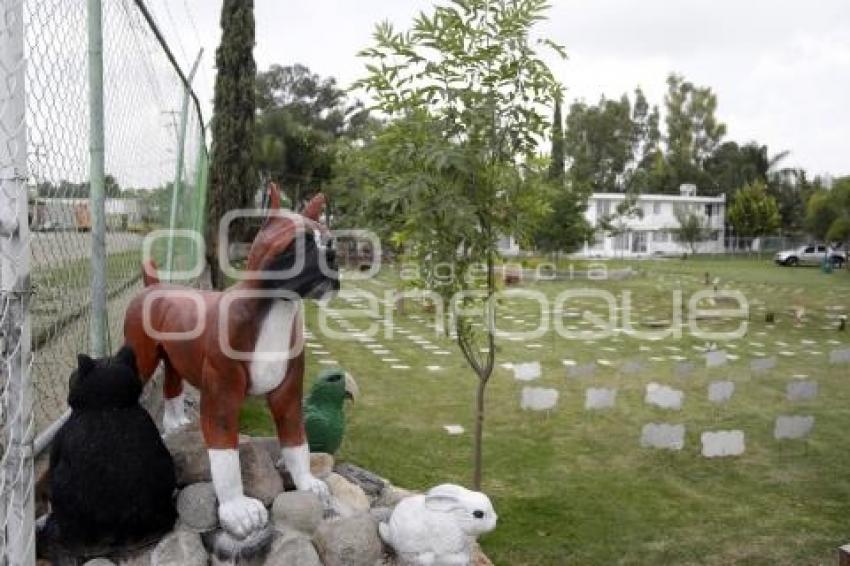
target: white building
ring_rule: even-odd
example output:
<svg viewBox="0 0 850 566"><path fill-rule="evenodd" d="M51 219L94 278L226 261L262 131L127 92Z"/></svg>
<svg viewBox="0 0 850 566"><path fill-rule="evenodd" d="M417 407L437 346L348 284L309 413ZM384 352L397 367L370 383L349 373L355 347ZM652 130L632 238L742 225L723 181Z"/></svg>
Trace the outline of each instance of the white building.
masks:
<svg viewBox="0 0 850 566"><path fill-rule="evenodd" d="M595 241L586 243L580 254L589 257L637 257L655 254L668 254L675 255L691 252L686 244L677 242L672 233L679 225L675 211L682 209L697 214L704 222L710 233L709 239L698 243L696 247L698 253L722 253L724 249L724 238L726 207L725 195L714 197L698 196L695 185L682 185L679 195L659 194L641 194L636 202L643 212L643 217L614 218L613 225L623 227L623 232L613 236L598 231ZM627 197L621 193L593 193L589 199L585 217L591 226L598 226L600 218L617 213L617 206Z"/></svg>

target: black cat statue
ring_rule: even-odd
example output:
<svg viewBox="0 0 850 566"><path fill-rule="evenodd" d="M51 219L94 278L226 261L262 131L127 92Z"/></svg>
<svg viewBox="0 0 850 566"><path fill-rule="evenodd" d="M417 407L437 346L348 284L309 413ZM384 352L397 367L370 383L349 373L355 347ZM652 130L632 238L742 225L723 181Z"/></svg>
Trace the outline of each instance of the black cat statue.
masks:
<svg viewBox="0 0 850 566"><path fill-rule="evenodd" d="M175 474L173 462L151 417L139 403L143 385L138 376L134 353L129 347L124 347L113 358L93 359L83 354L78 355L78 368L70 378L69 404L73 413L54 438L50 458L51 511L44 529L51 548L60 548L63 555L85 556L97 549L131 547L152 541L172 529L177 516L174 504Z"/></svg>

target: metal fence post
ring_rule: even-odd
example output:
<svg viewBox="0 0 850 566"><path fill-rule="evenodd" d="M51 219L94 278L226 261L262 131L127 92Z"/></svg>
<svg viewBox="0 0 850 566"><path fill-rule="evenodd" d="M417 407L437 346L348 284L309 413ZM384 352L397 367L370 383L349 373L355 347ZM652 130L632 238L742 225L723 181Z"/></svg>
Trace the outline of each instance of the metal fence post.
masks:
<svg viewBox="0 0 850 566"><path fill-rule="evenodd" d="M90 129L90 197L92 249L91 264L91 289L90 350L93 356L100 357L107 355L107 336L108 330L107 311L106 260L105 183L105 164L103 74L103 56L102 11L101 0L88 0L88 62Z"/></svg>
<svg viewBox="0 0 850 566"><path fill-rule="evenodd" d="M188 84L185 86L181 110L180 129L178 135L177 160L175 178L172 188L172 198L169 229L172 230L167 242L166 269L169 279L173 268L174 244L174 237L173 232L176 228L178 207L182 190L182 182L184 167L185 149L189 104L191 93L191 85L200 63L204 50L201 48L187 78Z"/></svg>
<svg viewBox="0 0 850 566"><path fill-rule="evenodd" d="M29 369L30 364L31 334L29 314L30 282L30 259L28 217L27 168L27 138L25 112L25 79L23 7L21 0L0 0L0 120L0 251L2 258L0 269L0 283L2 290L0 329L2 336L2 371L0 383L5 386L0 415L2 430L2 507L0 511L3 563L12 566L27 566L35 564L34 507L32 444L34 431L32 390Z"/></svg>

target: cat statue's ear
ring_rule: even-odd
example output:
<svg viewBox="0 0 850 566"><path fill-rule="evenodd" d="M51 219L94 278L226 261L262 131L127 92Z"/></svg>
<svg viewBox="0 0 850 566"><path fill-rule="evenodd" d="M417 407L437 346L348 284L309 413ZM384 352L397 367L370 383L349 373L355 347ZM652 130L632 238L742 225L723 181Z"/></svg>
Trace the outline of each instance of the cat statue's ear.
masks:
<svg viewBox="0 0 850 566"><path fill-rule="evenodd" d="M77 355L78 365L78 376L82 377L83 376L88 374L95 368L96 364L95 360L86 354L82 353Z"/></svg>
<svg viewBox="0 0 850 566"><path fill-rule="evenodd" d="M136 360L134 352L130 346L124 345L119 351L116 355L115 359L120 363L130 368L135 372L137 371Z"/></svg>

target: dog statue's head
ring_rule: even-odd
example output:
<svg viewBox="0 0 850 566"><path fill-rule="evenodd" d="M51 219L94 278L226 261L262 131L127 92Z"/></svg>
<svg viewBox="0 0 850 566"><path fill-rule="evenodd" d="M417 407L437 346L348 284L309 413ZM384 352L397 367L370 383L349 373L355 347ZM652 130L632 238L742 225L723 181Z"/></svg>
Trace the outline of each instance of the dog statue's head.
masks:
<svg viewBox="0 0 850 566"><path fill-rule="evenodd" d="M262 273L262 288L289 291L303 298L321 299L339 290L340 286L335 250L331 246L327 228L318 222L325 205L325 196L319 193L309 202L301 214L281 211L279 190L273 182L269 188L270 204L269 214L253 242L249 252L246 266L249 272Z"/></svg>

